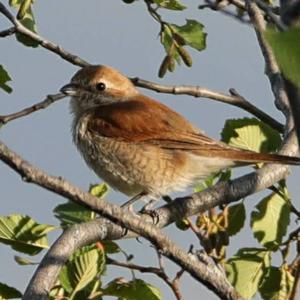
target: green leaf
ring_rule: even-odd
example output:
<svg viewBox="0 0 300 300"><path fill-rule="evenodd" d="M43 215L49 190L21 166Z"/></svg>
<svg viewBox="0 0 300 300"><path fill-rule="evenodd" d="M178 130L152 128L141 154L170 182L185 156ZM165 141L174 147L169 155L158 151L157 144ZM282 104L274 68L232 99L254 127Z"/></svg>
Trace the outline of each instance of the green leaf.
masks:
<svg viewBox="0 0 300 300"><path fill-rule="evenodd" d="M236 234L243 228L245 221L246 217L246 213L244 203L242 202L235 205L231 205L228 209L228 222L227 233L230 235L228 236L232 236Z"/></svg>
<svg viewBox="0 0 300 300"><path fill-rule="evenodd" d="M44 249L48 249L48 242L47 238L46 233L57 228L57 227L49 225L43 225L36 223L33 219L28 216L15 214L5 217L0 217L0 242L11 246L15 250L26 254L33 255L37 254Z"/></svg>
<svg viewBox="0 0 300 300"><path fill-rule="evenodd" d="M128 300L161 300L162 298L160 291L155 287L147 283L140 279L137 279L129 282L125 282L124 280L117 279L108 284L108 286L103 290L103 294L106 295L118 297Z"/></svg>
<svg viewBox="0 0 300 300"><path fill-rule="evenodd" d="M10 6L15 8L19 8L19 7L21 4L23 0L9 0L9 4Z"/></svg>
<svg viewBox="0 0 300 300"><path fill-rule="evenodd" d="M31 8L32 0L23 0L20 5L20 7L17 15L17 19L21 20L22 19L24 18L27 12L29 12L30 8Z"/></svg>
<svg viewBox="0 0 300 300"><path fill-rule="evenodd" d="M120 253L121 251L121 249L118 244L112 241L102 241L101 244L102 244L104 248L104 252L107 254L111 254Z"/></svg>
<svg viewBox="0 0 300 300"><path fill-rule="evenodd" d="M264 246L269 249L274 251L278 249L287 230L287 228L290 222L290 207L289 203L278 194L273 193L263 199L256 207L257 210L252 212L251 217L251 225L255 238Z"/></svg>
<svg viewBox="0 0 300 300"><path fill-rule="evenodd" d="M227 261L225 266L228 279L233 285L236 289L240 295L246 299L251 299L255 295L262 280L270 265L270 252L263 249L251 248L242 248L231 258Z"/></svg>
<svg viewBox="0 0 300 300"><path fill-rule="evenodd" d="M71 294L71 297L75 295L79 291L83 289L90 283L94 280L97 275L101 274L104 269L105 265L105 256L103 252L104 251L100 251L94 247L87 246L75 252L69 260L67 264L63 267L60 273L59 278L60 281L65 290Z"/></svg>
<svg viewBox="0 0 300 300"><path fill-rule="evenodd" d="M275 267L270 267L266 276L262 284L259 289L262 299L269 300L284 300L289 299L293 288L294 282L294 278L288 269L288 266L284 264L284 265L279 268Z"/></svg>
<svg viewBox="0 0 300 300"><path fill-rule="evenodd" d="M174 46L174 43L172 33L169 27L170 26L165 25L164 27L163 25L163 29L160 34L161 36L161 43L164 47L166 53L176 60L179 65L181 62L180 56L178 52Z"/></svg>
<svg viewBox="0 0 300 300"><path fill-rule="evenodd" d="M277 149L281 143L281 139L279 133L266 124L254 118L243 118L241 119L233 119L227 120L225 124L221 134L222 140L232 146L240 148L257 152L271 152L277 150Z"/></svg>
<svg viewBox="0 0 300 300"><path fill-rule="evenodd" d="M12 92L12 88L9 86L7 84L8 81L11 81L11 78L7 72L1 64L0 66L0 88L1 88L8 93L10 93Z"/></svg>
<svg viewBox="0 0 300 300"><path fill-rule="evenodd" d="M108 193L109 189L108 185L104 183L100 183L102 184L91 185L89 191L91 195L92 193L92 195L100 198L105 196Z"/></svg>
<svg viewBox="0 0 300 300"><path fill-rule="evenodd" d="M180 39L176 41L180 43L181 45L184 41L184 45L188 45L193 48L199 51L205 50L206 46L206 36L207 34L203 31L204 25L195 20L186 19L186 25L180 26L173 24L170 25L174 35L175 32L175 41L176 39L176 35Z"/></svg>
<svg viewBox="0 0 300 300"><path fill-rule="evenodd" d="M61 226L66 227L64 226L69 226L73 224L91 221L96 218L96 213L89 209L78 204L69 201L66 203L62 204L55 207L53 211L55 215L61 222ZM107 184L103 183L102 184L90 185L89 191L92 195L100 198L105 196L108 192L108 188Z"/></svg>
<svg viewBox="0 0 300 300"><path fill-rule="evenodd" d="M177 0L153 0L153 2L160 6L160 7L172 10L184 10L186 7Z"/></svg>
<svg viewBox="0 0 300 300"><path fill-rule="evenodd" d="M271 46L277 61L281 69L285 76L296 84L300 86L300 27L293 27L283 32L278 32L274 30L270 29L265 32L265 37Z"/></svg>
<svg viewBox="0 0 300 300"><path fill-rule="evenodd" d="M230 179L231 177L231 170L225 170L211 176L204 180L203 180L194 187L194 192L200 192L214 185L216 182L221 181L226 181Z"/></svg>
<svg viewBox="0 0 300 300"><path fill-rule="evenodd" d="M91 211L90 209L86 208L81 205L72 202L69 202L62 204L55 207L53 211L54 211L55 215L61 222L61 226L66 227L64 226L69 226L78 223L87 222L91 220L95 219L96 215L95 212Z"/></svg>
<svg viewBox="0 0 300 300"><path fill-rule="evenodd" d="M18 256L14 256L14 260L20 265L38 265L38 263L23 257Z"/></svg>
<svg viewBox="0 0 300 300"><path fill-rule="evenodd" d="M0 282L0 299L3 300L10 299L14 299L21 298L23 294L16 289L5 284Z"/></svg>
<svg viewBox="0 0 300 300"><path fill-rule="evenodd" d="M29 0L9 0L9 5L19 10L19 13L21 12L21 18L20 23L32 32L37 33L37 29L35 21L32 10L31 5L28 6L28 1ZM25 35L21 33L16 33L16 36L17 40L26 46L35 48L39 46L38 42ZM22 7L22 12L21 10Z"/></svg>
<svg viewBox="0 0 300 300"><path fill-rule="evenodd" d="M270 300L274 294L277 294L280 290L281 272L279 268L272 266L271 265L267 271L265 278L262 284L259 288L259 291L263 299L267 299ZM274 300L277 299L276 297Z"/></svg>
<svg viewBox="0 0 300 300"><path fill-rule="evenodd" d="M39 46L39 43L36 41L25 35L21 33L16 33L16 36L17 40L26 46L35 48ZM36 33L37 31L36 25L34 20L33 15L29 15L21 20L20 22L28 29L33 32Z"/></svg>

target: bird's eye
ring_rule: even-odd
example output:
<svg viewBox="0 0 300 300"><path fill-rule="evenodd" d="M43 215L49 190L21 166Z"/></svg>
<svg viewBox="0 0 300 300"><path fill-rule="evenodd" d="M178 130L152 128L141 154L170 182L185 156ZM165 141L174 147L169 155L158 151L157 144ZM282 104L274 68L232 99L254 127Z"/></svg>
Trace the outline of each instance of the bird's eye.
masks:
<svg viewBox="0 0 300 300"><path fill-rule="evenodd" d="M101 82L100 82L96 84L96 89L99 91L103 91L107 88L106 87L105 83Z"/></svg>

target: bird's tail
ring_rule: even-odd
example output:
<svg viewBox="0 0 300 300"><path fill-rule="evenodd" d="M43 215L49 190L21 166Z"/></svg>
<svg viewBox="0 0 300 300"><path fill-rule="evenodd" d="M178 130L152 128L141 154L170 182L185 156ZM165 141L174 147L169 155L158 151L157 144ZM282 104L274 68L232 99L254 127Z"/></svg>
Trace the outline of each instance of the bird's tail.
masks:
<svg viewBox="0 0 300 300"><path fill-rule="evenodd" d="M243 151L239 153L239 151L237 151L234 156L234 161L241 164L258 163L270 163L281 164L296 165L300 165L300 157L296 157L283 155L268 153L258 153L250 151Z"/></svg>

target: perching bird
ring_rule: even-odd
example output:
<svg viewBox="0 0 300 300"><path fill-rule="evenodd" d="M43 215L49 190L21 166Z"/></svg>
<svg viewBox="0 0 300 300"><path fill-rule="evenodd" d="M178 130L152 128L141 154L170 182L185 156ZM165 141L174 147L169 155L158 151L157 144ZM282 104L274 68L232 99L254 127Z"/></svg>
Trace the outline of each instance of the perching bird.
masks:
<svg viewBox="0 0 300 300"><path fill-rule="evenodd" d="M140 93L129 79L111 67L98 65L85 67L76 73L69 84L65 85L61 90L65 94L72 97L71 106L74 118L72 128L74 141L86 162L95 172L99 176L112 187L129 196L147 195L152 200L176 191L181 191L201 180L226 168L254 164L260 162L267 163L300 164L300 158L271 154L258 153L232 147L208 137L178 113L163 104Z"/></svg>

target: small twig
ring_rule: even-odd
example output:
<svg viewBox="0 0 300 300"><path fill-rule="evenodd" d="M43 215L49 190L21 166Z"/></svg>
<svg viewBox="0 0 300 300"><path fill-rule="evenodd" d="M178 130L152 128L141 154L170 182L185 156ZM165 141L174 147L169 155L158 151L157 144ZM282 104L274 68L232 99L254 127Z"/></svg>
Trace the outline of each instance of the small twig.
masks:
<svg viewBox="0 0 300 300"><path fill-rule="evenodd" d="M288 97L286 92L284 83L276 60L272 50L270 46L267 42L264 37L264 32L266 28L266 23L263 16L262 12L254 1L246 0L246 7L249 15L254 27L257 36L258 42L260 47L265 61L266 69L266 74L269 79L275 99L275 103L278 108L283 112L287 120L287 124L286 129L290 131L293 127L293 122L290 111Z"/></svg>
<svg viewBox="0 0 300 300"><path fill-rule="evenodd" d="M15 34L16 30L15 27L11 27L11 28L4 30L0 32L0 36L1 38L9 36Z"/></svg>
<svg viewBox="0 0 300 300"><path fill-rule="evenodd" d="M40 44L40 45L48 50L57 54L64 59L72 63L73 64L83 67L89 65L88 63L79 57L68 52L58 45L52 42L47 40L41 36L36 33L33 32L28 29L21 23L8 11L4 5L0 2L0 12L7 17L14 26L16 32L21 33L34 40Z"/></svg>
<svg viewBox="0 0 300 300"><path fill-rule="evenodd" d="M300 227L290 233L288 239L284 242L280 244L283 246L285 246L289 244L293 241L297 240L299 238L300 228Z"/></svg>
<svg viewBox="0 0 300 300"><path fill-rule="evenodd" d="M286 26L281 22L280 17L275 13L277 12L276 7L273 7L269 5L265 2L260 0L256 0L256 2L259 8L261 9L274 25L276 25L279 30L282 31L286 30Z"/></svg>
<svg viewBox="0 0 300 300"><path fill-rule="evenodd" d="M175 286L172 280L168 277L164 270L165 269L154 267L147 267L138 265L131 263L126 262L121 262L108 257L107 260L107 264L127 268L131 270L131 271L135 270L140 272L143 273L150 273L154 274L163 280L172 290L177 300L182 300L184 299L180 292L179 287L178 289L178 284L176 281Z"/></svg>
<svg viewBox="0 0 300 300"><path fill-rule="evenodd" d="M52 95L48 95L45 100L42 101L24 109L20 111L7 115L0 116L0 125L5 124L11 121L28 115L39 110L44 109L53 103L61 99L66 97L67 96L61 93L60 93L58 94Z"/></svg>
<svg viewBox="0 0 300 300"><path fill-rule="evenodd" d="M274 185L273 185L268 188L268 189L274 192L284 199L287 200L290 206L291 212L293 212L298 218L299 220L300 218L300 213L292 203L290 198L289 198L281 191Z"/></svg>
<svg viewBox="0 0 300 300"><path fill-rule="evenodd" d="M233 12L233 11L225 9L230 3L226 2L227 3L223 4L223 1L217 1L205 0L206 4L200 5L199 4L198 9L203 9L208 8L215 11L218 11L225 15L237 20L238 21L244 24L248 24L247 25L251 24L249 20L245 19L244 20L244 16Z"/></svg>
<svg viewBox="0 0 300 300"><path fill-rule="evenodd" d="M162 93L181 95L186 95L211 99L220 102L232 105L241 108L250 113L280 132L283 132L283 125L261 110L252 104L243 97L234 89L230 89L229 91L231 95L228 95L210 90L203 87L197 86L189 86L185 85L179 86L172 86L162 85L135 77L136 78L131 78L132 81L136 86L149 89L157 92Z"/></svg>

